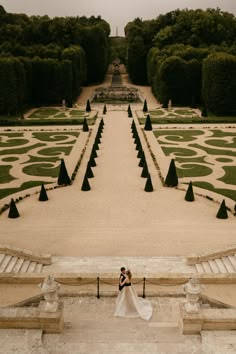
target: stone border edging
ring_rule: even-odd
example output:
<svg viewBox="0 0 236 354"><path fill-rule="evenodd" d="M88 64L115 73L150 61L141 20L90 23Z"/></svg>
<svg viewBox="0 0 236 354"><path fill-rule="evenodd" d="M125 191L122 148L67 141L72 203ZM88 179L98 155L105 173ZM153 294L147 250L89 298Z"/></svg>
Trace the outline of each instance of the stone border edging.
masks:
<svg viewBox="0 0 236 354"><path fill-rule="evenodd" d="M211 253L207 252L200 254L192 254L186 257L186 263L189 265L194 265L201 262L211 260L225 256L234 255L236 254L236 246L232 246L231 248L227 247L225 247L225 248L213 251Z"/></svg>
<svg viewBox="0 0 236 354"><path fill-rule="evenodd" d="M11 256L15 256L19 258L23 258L26 260L31 260L29 261L40 263L44 265L51 265L52 263L52 258L50 254L43 254L33 253L32 251L15 247L8 245L0 245L0 253L6 254Z"/></svg>

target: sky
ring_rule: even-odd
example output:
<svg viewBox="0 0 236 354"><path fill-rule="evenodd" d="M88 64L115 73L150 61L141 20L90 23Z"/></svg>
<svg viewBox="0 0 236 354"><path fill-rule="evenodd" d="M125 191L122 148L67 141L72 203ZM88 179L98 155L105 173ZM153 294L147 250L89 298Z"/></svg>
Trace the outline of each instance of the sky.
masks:
<svg viewBox="0 0 236 354"><path fill-rule="evenodd" d="M177 8L182 9L187 8L191 9L202 8L202 9L219 7L221 10L230 12L236 14L236 0L152 0L0 0L0 4L4 7L7 12L18 13L24 13L28 15L48 15L49 17L62 16L100 16L110 24L111 30L111 35L116 35L118 28L118 36L124 36L124 28L127 23L138 17L143 19L143 20L156 18L160 14L164 14Z"/></svg>

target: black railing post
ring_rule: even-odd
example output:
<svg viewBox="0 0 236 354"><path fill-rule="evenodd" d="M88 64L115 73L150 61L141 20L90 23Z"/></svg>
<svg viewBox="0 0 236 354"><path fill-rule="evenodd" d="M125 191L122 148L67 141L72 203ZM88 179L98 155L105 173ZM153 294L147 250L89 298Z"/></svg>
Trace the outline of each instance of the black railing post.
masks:
<svg viewBox="0 0 236 354"><path fill-rule="evenodd" d="M97 298L99 299L100 298L99 287L99 277L97 277Z"/></svg>
<svg viewBox="0 0 236 354"><path fill-rule="evenodd" d="M146 279L144 276L143 281L143 298L145 298L145 287Z"/></svg>

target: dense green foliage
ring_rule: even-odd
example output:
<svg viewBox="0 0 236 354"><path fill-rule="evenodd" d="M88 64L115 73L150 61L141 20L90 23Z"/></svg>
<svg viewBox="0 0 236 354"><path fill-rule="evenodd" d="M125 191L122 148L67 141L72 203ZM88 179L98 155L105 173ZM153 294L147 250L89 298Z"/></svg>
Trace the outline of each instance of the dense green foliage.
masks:
<svg viewBox="0 0 236 354"><path fill-rule="evenodd" d="M212 112L218 115L236 115L236 104L235 100L236 96L236 57L228 54L222 53L217 53L209 56L204 60L203 69L203 95L207 110Z"/></svg>
<svg viewBox="0 0 236 354"><path fill-rule="evenodd" d="M0 12L0 91L1 95L0 104L0 114L17 114L21 113L23 105L28 104L32 105L61 103L64 98L69 108L81 91L81 86L86 83L99 82L103 80L108 65L109 55L109 44L108 37L110 33L110 26L99 17L75 17L55 18L51 19L47 16L27 16L23 14L15 14L7 13L2 6Z"/></svg>
<svg viewBox="0 0 236 354"><path fill-rule="evenodd" d="M203 77L206 73L206 69L202 70L203 61L213 53L222 53L231 54L234 58L224 60L225 66L224 69L222 59L220 65L218 59L218 67L221 66L219 71L216 85L218 89L217 97L221 98L224 94L228 96L221 108L215 107L214 104L206 104L207 108L214 113L219 114L233 114L232 109L231 99L227 89L223 90L223 82L230 81L229 91L235 92L234 81L235 83L235 76L229 77L230 69L234 72L233 63L236 54L236 19L234 15L218 9L196 10L177 10L158 16L155 20L145 21L137 19L127 24L125 31L128 42L128 62L127 66L131 80L137 84L150 84L155 95L166 108L170 99L173 104L188 105L194 107L198 104L202 103L202 81L204 81L204 98L208 95L207 90L207 80ZM211 75L211 80L214 75L214 68L211 74L209 69L207 75ZM206 60L205 67L208 65ZM227 110L224 108L228 106Z"/></svg>
<svg viewBox="0 0 236 354"><path fill-rule="evenodd" d="M127 63L127 39L124 37L111 37L109 38L110 52L110 62L112 62L114 60L119 58L121 62L122 63L126 65Z"/></svg>

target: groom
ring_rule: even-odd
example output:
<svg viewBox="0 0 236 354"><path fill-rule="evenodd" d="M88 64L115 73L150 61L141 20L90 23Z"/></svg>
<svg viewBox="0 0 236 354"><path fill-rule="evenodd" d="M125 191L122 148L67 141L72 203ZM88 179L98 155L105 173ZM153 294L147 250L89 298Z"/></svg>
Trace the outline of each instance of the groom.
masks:
<svg viewBox="0 0 236 354"><path fill-rule="evenodd" d="M125 280L126 276L126 271L125 267L121 267L120 272L121 270L121 273L119 279L119 290L121 291L123 289L124 285L122 286L121 287L120 282L123 282Z"/></svg>

